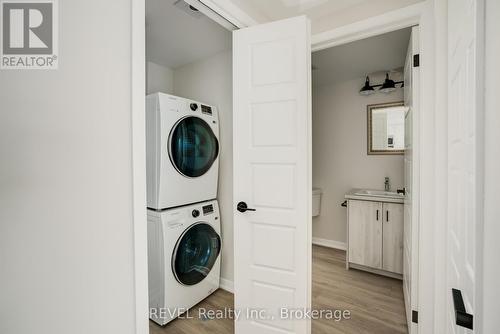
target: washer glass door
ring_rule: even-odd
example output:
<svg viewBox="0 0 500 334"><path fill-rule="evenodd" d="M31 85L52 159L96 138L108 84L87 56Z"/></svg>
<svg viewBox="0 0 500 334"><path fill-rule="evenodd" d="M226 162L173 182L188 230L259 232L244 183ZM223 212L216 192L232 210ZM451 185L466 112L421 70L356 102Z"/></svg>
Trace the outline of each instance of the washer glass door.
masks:
<svg viewBox="0 0 500 334"><path fill-rule="evenodd" d="M202 281L210 272L216 261L221 249L221 240L218 234L211 226L206 223L195 223L188 228L183 234L179 240L174 250L172 264L174 275L181 284L188 285L193 285Z"/></svg>
<svg viewBox="0 0 500 334"><path fill-rule="evenodd" d="M181 119L174 127L169 138L169 153L170 159L178 172L187 177L197 177L201 176L207 172L217 158L219 149L217 138L210 127L205 121L197 117L192 116Z"/></svg>

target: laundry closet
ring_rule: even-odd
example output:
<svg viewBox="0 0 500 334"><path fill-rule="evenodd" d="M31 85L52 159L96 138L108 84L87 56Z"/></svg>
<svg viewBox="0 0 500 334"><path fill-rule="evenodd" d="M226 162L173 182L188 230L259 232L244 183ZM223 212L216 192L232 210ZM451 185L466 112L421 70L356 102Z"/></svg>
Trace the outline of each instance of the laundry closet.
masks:
<svg viewBox="0 0 500 334"><path fill-rule="evenodd" d="M183 1L166 0L146 0L146 129L148 244L150 318L159 325L166 325L214 292L227 282L233 282L232 199L232 39L229 23L202 13L200 4L196 8ZM231 285L225 285L225 289L232 289Z"/></svg>

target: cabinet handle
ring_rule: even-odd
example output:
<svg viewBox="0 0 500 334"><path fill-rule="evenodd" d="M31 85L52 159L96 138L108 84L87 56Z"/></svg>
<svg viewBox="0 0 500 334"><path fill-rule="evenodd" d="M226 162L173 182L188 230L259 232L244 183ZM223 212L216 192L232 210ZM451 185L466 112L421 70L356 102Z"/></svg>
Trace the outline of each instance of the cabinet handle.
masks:
<svg viewBox="0 0 500 334"><path fill-rule="evenodd" d="M386 217L387 215L386 221L389 222L389 212L387 209L386 213Z"/></svg>
<svg viewBox="0 0 500 334"><path fill-rule="evenodd" d="M377 208L376 213L376 219L378 222L379 218L379 211Z"/></svg>

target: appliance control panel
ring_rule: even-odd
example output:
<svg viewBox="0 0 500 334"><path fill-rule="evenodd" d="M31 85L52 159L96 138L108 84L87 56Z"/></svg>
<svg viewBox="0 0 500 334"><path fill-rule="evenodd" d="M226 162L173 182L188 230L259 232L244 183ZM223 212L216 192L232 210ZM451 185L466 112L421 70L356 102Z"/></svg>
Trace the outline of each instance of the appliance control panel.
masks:
<svg viewBox="0 0 500 334"><path fill-rule="evenodd" d="M201 110L203 114L213 115L212 114L212 108L210 106L202 105L201 106Z"/></svg>
<svg viewBox="0 0 500 334"><path fill-rule="evenodd" d="M213 213L214 212L214 208L212 204L208 205L206 205L202 207L203 213L203 215L208 215Z"/></svg>

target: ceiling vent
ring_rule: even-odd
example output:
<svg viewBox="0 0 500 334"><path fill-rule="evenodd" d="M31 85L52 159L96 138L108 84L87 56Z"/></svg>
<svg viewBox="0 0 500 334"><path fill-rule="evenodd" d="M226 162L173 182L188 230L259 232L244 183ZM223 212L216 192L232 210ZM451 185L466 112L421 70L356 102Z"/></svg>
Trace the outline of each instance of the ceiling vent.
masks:
<svg viewBox="0 0 500 334"><path fill-rule="evenodd" d="M226 29L231 31L237 29L237 26L225 18L220 15L202 2L198 0L177 0L173 5L178 8L193 17L198 19L204 17L206 17L222 26Z"/></svg>
<svg viewBox="0 0 500 334"><path fill-rule="evenodd" d="M189 4L183 0L177 0L176 2L175 0L174 6L193 17L198 19L204 16L197 8Z"/></svg>

